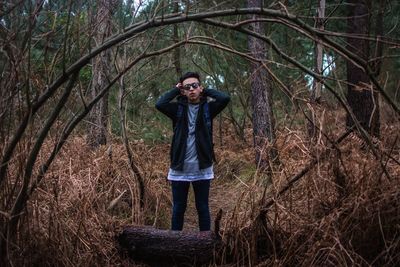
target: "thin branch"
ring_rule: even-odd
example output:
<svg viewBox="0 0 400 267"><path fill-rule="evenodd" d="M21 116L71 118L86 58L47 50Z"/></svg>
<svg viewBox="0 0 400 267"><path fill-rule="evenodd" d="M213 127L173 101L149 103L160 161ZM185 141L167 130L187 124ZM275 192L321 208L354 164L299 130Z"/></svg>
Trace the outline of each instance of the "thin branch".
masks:
<svg viewBox="0 0 400 267"><path fill-rule="evenodd" d="M68 98L73 88L79 73L75 73L71 78L57 104L48 118L42 129L39 134L33 147L28 157L28 159L25 165L24 178L23 176L22 186L15 201L10 213L11 217L10 221L7 224L6 231L8 232L2 233L7 236L6 240L11 236L13 236L15 232L21 212L24 207L28 197L28 189L31 178L34 165L42 145L46 138L52 126L58 117Z"/></svg>
<svg viewBox="0 0 400 267"><path fill-rule="evenodd" d="M313 28L295 16L288 13L271 9L255 8L243 8L239 9L233 9L205 12L194 14L172 14L154 18L150 21L141 21L130 26L122 33L114 35L109 38L102 44L94 49L89 53L80 58L74 63L45 90L43 94L39 96L38 100L32 104L32 108L26 114L13 137L6 147L0 166L0 187L4 179L9 162L15 148L25 131L29 118L35 114L70 76L71 74L76 72L90 62L90 60L101 52L145 30L165 25L170 25L190 21L197 21L225 28L229 28L255 36L254 33L240 28L230 27L231 25L220 22L213 22L210 18L240 15L255 14L277 18L290 21L311 35L315 35L342 55L349 58L357 64L363 66L377 89L397 113L400 114L400 110L397 106L381 87L364 61L346 49L329 39L321 32ZM306 67L297 62L281 52L277 52L291 62L296 62L296 66L310 74ZM337 94L331 88L331 93ZM320 79L323 77L316 76ZM345 109L350 112L348 108Z"/></svg>
<svg viewBox="0 0 400 267"><path fill-rule="evenodd" d="M65 27L64 39L62 53L62 69L64 73L65 71L66 53L67 50L68 34L70 23L71 14L72 6L72 0L70 0L69 3L69 7L68 11L67 20Z"/></svg>
<svg viewBox="0 0 400 267"><path fill-rule="evenodd" d="M262 212L268 211L269 207L273 205L278 197L285 193L285 192L293 186L293 184L299 180L306 174L318 163L322 160L326 159L326 158L329 154L330 149L328 148L317 158L315 158L304 168L298 173L290 178L287 184L280 189L277 193L275 197L271 199L262 206ZM334 147L341 143L353 130L353 128L350 128L337 139L332 145Z"/></svg>
<svg viewBox="0 0 400 267"><path fill-rule="evenodd" d="M330 39L325 36L324 32L314 28L308 25L304 22L296 18L289 17L287 19L289 21L296 24L299 27L296 29L301 31L299 32L307 32L306 36L310 37L315 35L318 39L319 37L323 43L336 51L343 56L347 58L354 64L362 68L368 76L376 88L383 97L390 105L394 109L399 116L400 114L400 109L397 105L391 98L384 90L380 85L375 76L368 63L360 57L334 41ZM283 20L286 20L284 17Z"/></svg>
<svg viewBox="0 0 400 267"><path fill-rule="evenodd" d="M57 143L53 148L53 150L51 154L47 160L40 168L39 173L36 178L32 184L29 195L31 195L42 179L46 173L54 159L66 141L69 136L75 128L80 121L86 116L93 107L110 89L123 75L140 61L145 58L156 56L160 55L169 51L181 45L185 44L185 41L180 42L160 50L155 51L150 53L143 53L136 58L128 64L126 68L113 78L107 86L99 92L97 96L91 100L83 110L79 112L76 116L71 119L64 129Z"/></svg>
<svg viewBox="0 0 400 267"><path fill-rule="evenodd" d="M125 87L124 76L121 76L120 81L120 86L118 103L119 109L120 119L120 123L122 130L122 136L124 143L125 149L127 153L130 168L134 175L136 177L139 184L139 196L140 208L143 209L144 205L144 200L145 188L143 176L142 176L140 171L133 159L131 147L130 147L128 139L126 132L126 117L124 111L125 107L124 102Z"/></svg>
<svg viewBox="0 0 400 267"><path fill-rule="evenodd" d="M232 29L246 34L251 35L264 41L268 43L273 50L284 59L289 62L298 67L299 69L312 76L319 81L323 83L323 76L314 72L296 60L295 60L280 50L276 44L269 38L265 36L246 29L240 28L234 28L231 24L222 22L217 22L213 20L207 19L202 20L212 25L216 25L216 24L220 27L224 27ZM388 179L391 179L391 177L384 166L371 140L370 136L367 131L363 128L355 116L351 109L346 100L337 93L332 87L325 83L325 88L329 90L335 97L343 107L353 120L358 130L363 138L370 148L375 157L380 160L381 167Z"/></svg>

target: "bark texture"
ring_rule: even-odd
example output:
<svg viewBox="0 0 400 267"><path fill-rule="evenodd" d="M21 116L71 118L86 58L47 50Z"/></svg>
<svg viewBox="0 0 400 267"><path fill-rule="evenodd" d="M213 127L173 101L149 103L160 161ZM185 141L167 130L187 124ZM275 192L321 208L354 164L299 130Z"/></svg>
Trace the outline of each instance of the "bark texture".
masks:
<svg viewBox="0 0 400 267"><path fill-rule="evenodd" d="M93 108L89 116L89 123L87 139L87 143L94 148L107 143L108 106L108 92ZM112 16L115 6L116 0L102 0L98 2L97 12L95 19L94 33L95 33L94 39L97 47L98 46L103 43L105 39L111 35ZM93 66L92 70L93 74L90 95L92 99L108 84L108 76L111 64L111 54L110 50L105 50L95 57L92 62Z"/></svg>
<svg viewBox="0 0 400 267"><path fill-rule="evenodd" d="M255 158L257 166L263 169L270 169L269 162L278 162L278 155L275 143L275 123L273 115L272 102L272 90L270 77L266 69L259 63L253 63L251 65L251 100L253 112L252 116L253 126L253 136L255 151ZM252 57L253 57L263 60L267 60L267 50L263 41L252 36L248 36L248 46ZM255 22L250 25L253 31L259 34L264 34L264 26L259 22ZM259 7L263 6L261 0L248 0L246 5L250 8ZM257 15L252 15L250 19L256 19Z"/></svg>
<svg viewBox="0 0 400 267"><path fill-rule="evenodd" d="M323 83L314 78L313 82L313 86L311 96L310 103L312 107L310 111L310 120L307 124L308 136L310 137L311 141L315 141L317 136L318 130L316 126L318 123L318 106L317 104L321 103L321 99L322 87ZM321 41L317 40L315 43L315 73L322 75L323 73L323 45ZM325 0L318 0L317 16L315 20L315 27L322 31L324 30L325 14Z"/></svg>
<svg viewBox="0 0 400 267"><path fill-rule="evenodd" d="M177 76L178 77L182 76L181 60L180 59L181 55L180 51L180 47L176 47L178 48L174 49L173 56L174 60L174 64ZM174 24L173 29L173 36L174 40L172 40L176 43L180 41L179 36L178 24ZM174 4L174 13L178 13L179 11L179 3L180 2L176 1L172 4Z"/></svg>
<svg viewBox="0 0 400 267"><path fill-rule="evenodd" d="M323 44L319 41L318 40L315 44L315 53L316 73L321 75L322 73L323 75ZM316 28L317 28L322 31L324 30L325 14L325 0L319 0L318 9L317 8ZM320 97L321 97L322 83L314 79L313 90L313 94L312 101L319 103Z"/></svg>
<svg viewBox="0 0 400 267"><path fill-rule="evenodd" d="M380 132L380 119L378 95L374 90L374 87L365 71L349 61L347 63L347 75L348 85L347 100L356 118L364 129L374 136L379 136ZM350 36L353 35L368 37L369 31L369 25L370 13L368 9L368 1L364 0L350 0L350 12L348 20L348 32ZM366 61L369 59L369 40L359 39L349 37L347 39L349 51L353 52ZM349 128L354 125L354 121L352 117L347 115L346 123Z"/></svg>
<svg viewBox="0 0 400 267"><path fill-rule="evenodd" d="M135 227L131 226L124 228L118 238L119 244L128 251L129 256L135 260L140 260L155 266L170 266L174 265L180 266L184 265L188 266L197 265L201 265L209 263L213 260L214 254L214 250L220 247L222 243L213 232L188 232L164 230L157 229L150 227Z"/></svg>

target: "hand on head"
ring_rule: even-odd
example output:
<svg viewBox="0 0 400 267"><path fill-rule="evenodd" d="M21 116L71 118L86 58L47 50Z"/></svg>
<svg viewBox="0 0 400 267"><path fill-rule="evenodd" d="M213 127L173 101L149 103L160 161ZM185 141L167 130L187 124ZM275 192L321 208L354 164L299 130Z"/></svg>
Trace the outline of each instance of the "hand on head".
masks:
<svg viewBox="0 0 400 267"><path fill-rule="evenodd" d="M180 78L180 82L176 85L180 90L181 95L185 96L188 98L188 102L191 103L199 103L200 101L201 95L203 91L203 88L200 81L200 77L198 73L190 72L188 72Z"/></svg>
<svg viewBox="0 0 400 267"><path fill-rule="evenodd" d="M189 102L192 103L196 103L200 102L201 94L203 90L203 88L200 84L199 80L196 78L187 78L182 82L181 93L183 95L187 97Z"/></svg>

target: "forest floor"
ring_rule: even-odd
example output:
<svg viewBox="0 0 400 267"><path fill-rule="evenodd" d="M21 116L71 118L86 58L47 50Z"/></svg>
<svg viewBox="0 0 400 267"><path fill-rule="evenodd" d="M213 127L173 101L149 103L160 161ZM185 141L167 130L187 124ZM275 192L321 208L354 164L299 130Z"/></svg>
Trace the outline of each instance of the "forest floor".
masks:
<svg viewBox="0 0 400 267"><path fill-rule="evenodd" d="M211 182L211 187L210 191L209 202L212 224L212 229L214 229L213 223L220 208L225 213L233 210L236 204L237 194L236 196L237 190L233 184L229 182L225 181L219 181L217 177ZM198 218L195 203L193 188L191 187L188 198L188 206L185 215L184 231L198 231Z"/></svg>
<svg viewBox="0 0 400 267"><path fill-rule="evenodd" d="M339 266L362 265L368 261L383 264L400 263L398 250L400 211L400 176L398 126L383 128L379 150L391 155L392 159L385 156L383 162L388 175L383 174L381 164L372 153L361 145L357 136L349 136L340 146L341 155L331 149L328 157L313 168L284 195L277 196L276 192L301 170L321 151L327 150L328 142L322 138L314 147L308 146L303 132L285 129L278 134L278 145L282 167L275 173L271 184L266 184L265 179L254 167L254 151L251 144L238 141L231 130L215 136L217 162L214 166L215 178L211 184L209 203L213 223L219 208L223 210L221 228L228 252L234 252L228 260L235 266L245 265L251 256L249 250L253 246L245 236L247 226L252 226L263 205L262 198L264 189L268 188L267 197L275 199L274 208L268 211L268 218L277 233L284 233L279 241L285 249L276 266ZM26 248L22 257L29 260L30 265L67 266L132 266L127 259L122 259L115 242L115 235L126 225L147 225L169 230L172 204L170 186L165 179L169 164L169 143L147 144L131 141L135 162L140 168L146 182L145 205L143 209L138 208L138 184L129 167L124 146L119 140L114 140L111 155L107 145L93 152L86 146L84 137L71 138L57 158L48 174L38 188L28 208L29 227L21 235ZM184 231L198 231L198 221L193 192L191 187L185 218ZM338 179L344 177L343 190L338 190ZM345 130L339 129L332 134L333 140ZM42 152L47 154L53 146L50 142ZM279 255L274 254L269 258L262 258L266 263ZM367 255L376 255L378 260L369 259ZM247 139L251 140L251 130Z"/></svg>
<svg viewBox="0 0 400 267"><path fill-rule="evenodd" d="M235 138L233 133L225 132L223 141L218 142L215 149L217 161L214 167L215 176L211 183L209 199L209 204L211 216L211 228L214 229L214 224L218 212L221 208L223 218L221 223L226 222L226 217L231 215L236 206L240 205L239 200L242 192L251 187L252 180L252 176L255 170L253 166L253 150L246 143L240 142ZM188 200L188 204L185 215L184 231L198 231L198 217L195 202L194 192L191 185Z"/></svg>

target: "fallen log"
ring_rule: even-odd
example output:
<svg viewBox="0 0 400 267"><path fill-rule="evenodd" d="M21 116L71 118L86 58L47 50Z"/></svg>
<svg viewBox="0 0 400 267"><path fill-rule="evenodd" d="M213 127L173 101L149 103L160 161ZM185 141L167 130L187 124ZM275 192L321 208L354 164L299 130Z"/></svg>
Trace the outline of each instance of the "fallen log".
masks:
<svg viewBox="0 0 400 267"><path fill-rule="evenodd" d="M214 250L220 248L222 244L221 240L212 231L198 232L189 232L165 230L156 229L152 227L143 227L126 226L118 237L119 244L125 249L128 254L132 259L142 261L155 266L185 266L202 265L212 262L214 255Z"/></svg>

